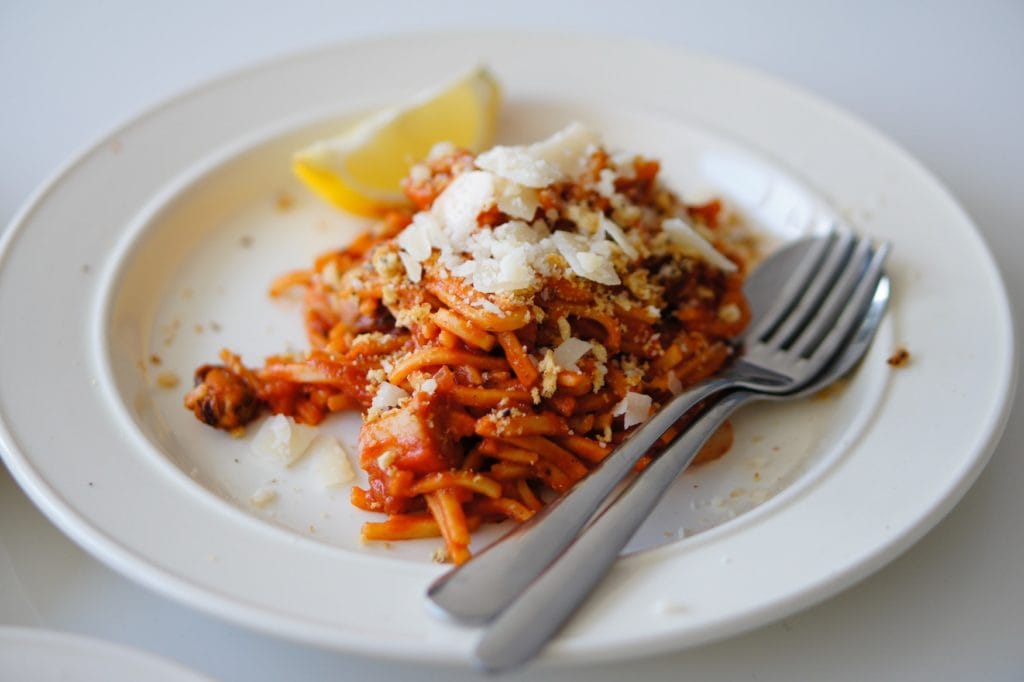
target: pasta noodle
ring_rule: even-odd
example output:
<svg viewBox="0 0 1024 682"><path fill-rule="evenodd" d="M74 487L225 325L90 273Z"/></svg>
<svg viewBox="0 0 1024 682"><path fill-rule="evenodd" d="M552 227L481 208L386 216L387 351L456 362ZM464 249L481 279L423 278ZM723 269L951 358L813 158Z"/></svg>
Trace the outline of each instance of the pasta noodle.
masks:
<svg viewBox="0 0 1024 682"><path fill-rule="evenodd" d="M273 297L298 288L303 294L309 352L268 357L262 367L249 367L226 349L219 364L200 367L184 403L206 424L234 431L267 411L315 425L335 411L363 410L359 460L369 486L352 488L352 504L387 517L362 528L366 540L393 540L442 536L448 561L467 561L472 531L485 521L530 518L551 495L570 488L673 394L721 369L750 316L741 289L749 253L746 233L726 216L719 200L690 206L660 183L657 161L608 153L586 129L576 125L535 146L496 149L476 157L459 150L439 149L414 169L404 187L413 207L394 211L347 247L321 255L310 269L285 274L270 285ZM713 263L663 223L682 219L724 259ZM728 429L714 440L715 456L728 449ZM534 182L537 168L557 171L554 178Z"/></svg>

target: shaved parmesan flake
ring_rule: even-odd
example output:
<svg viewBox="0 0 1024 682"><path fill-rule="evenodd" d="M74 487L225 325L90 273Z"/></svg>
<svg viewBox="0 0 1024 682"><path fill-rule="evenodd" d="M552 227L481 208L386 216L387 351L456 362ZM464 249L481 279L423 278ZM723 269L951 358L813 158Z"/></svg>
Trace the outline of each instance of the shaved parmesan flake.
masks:
<svg viewBox="0 0 1024 682"><path fill-rule="evenodd" d="M588 251L582 251L577 254L577 258L586 278L608 285L614 285L621 282L612 264L607 257Z"/></svg>
<svg viewBox="0 0 1024 682"><path fill-rule="evenodd" d="M377 411L384 411L398 406L401 401L409 397L409 394L403 389L388 382L382 382L379 386L377 392L372 401L370 409Z"/></svg>
<svg viewBox="0 0 1024 682"><path fill-rule="evenodd" d="M614 182L616 178L615 172L608 168L603 168L599 174L599 181L596 186L598 193L605 197L610 199L615 193L615 189Z"/></svg>
<svg viewBox="0 0 1024 682"><path fill-rule="evenodd" d="M591 153L600 145L601 141L596 132L581 123L574 122L546 139L528 146L530 153L540 159L557 167L565 178L578 174L582 169Z"/></svg>
<svg viewBox="0 0 1024 682"><path fill-rule="evenodd" d="M310 443L316 435L316 430L311 427L297 423L290 417L282 415L274 415L263 423L252 441L251 449L258 455L275 460L286 466L291 466L300 460L306 452Z"/></svg>
<svg viewBox="0 0 1024 682"><path fill-rule="evenodd" d="M355 473L347 453L337 439L328 435L322 435L317 437L310 447L310 455L313 460L318 478L324 487L337 487L355 480Z"/></svg>
<svg viewBox="0 0 1024 682"><path fill-rule="evenodd" d="M455 266L451 270L451 274L464 279L471 278L475 272L477 265L475 261L470 260L468 261L464 261Z"/></svg>
<svg viewBox="0 0 1024 682"><path fill-rule="evenodd" d="M488 299L484 298L475 300L472 304L474 307L478 307L486 311L501 317L505 317L505 311Z"/></svg>
<svg viewBox="0 0 1024 682"><path fill-rule="evenodd" d="M398 236L396 240L399 246L414 259L418 262L424 261L431 255L432 249L428 231L430 227L427 223L430 219L428 214L416 214L413 220Z"/></svg>
<svg viewBox="0 0 1024 682"><path fill-rule="evenodd" d="M512 218L527 221L532 221L539 205L538 195L536 189L519 184L500 177L496 177L497 206L499 210Z"/></svg>
<svg viewBox="0 0 1024 682"><path fill-rule="evenodd" d="M413 217L413 223L421 225L429 243L432 247L444 251L451 251L452 245L450 240L447 234L438 220L432 213L420 212Z"/></svg>
<svg viewBox="0 0 1024 682"><path fill-rule="evenodd" d="M541 159L532 156L527 148L517 147L496 146L490 150L479 155L476 160L476 164L479 168L490 171L496 175L523 186L531 188L543 188L561 179L562 175L559 168Z"/></svg>
<svg viewBox="0 0 1024 682"><path fill-rule="evenodd" d="M416 260L413 256L404 251L399 251L399 257L405 269L408 278L412 283L417 283L421 280L423 268L420 262Z"/></svg>
<svg viewBox="0 0 1024 682"><path fill-rule="evenodd" d="M669 371L667 375L667 387L673 395L677 395L682 392L683 388L682 383L674 371Z"/></svg>
<svg viewBox="0 0 1024 682"><path fill-rule="evenodd" d="M737 269L736 265L719 252L705 239L688 224L679 218L672 218L663 220L662 229L674 243L686 250L691 251L709 264L727 272L732 272Z"/></svg>
<svg viewBox="0 0 1024 682"><path fill-rule="evenodd" d="M608 234L622 250L625 255L632 260L636 259L639 255L636 249L628 240L621 227L613 221L609 219L602 214L599 214L600 218L600 226L606 234Z"/></svg>
<svg viewBox="0 0 1024 682"><path fill-rule="evenodd" d="M652 400L650 396L644 394L633 392L627 392L624 398L613 407L612 414L614 416L624 415L624 428L627 429L635 425L645 422L650 416L652 404Z"/></svg>
<svg viewBox="0 0 1024 682"><path fill-rule="evenodd" d="M515 290L529 288L535 281L535 272L526 261L527 254L525 250L521 249L506 254L500 261L498 276L500 282L509 290Z"/></svg>
<svg viewBox="0 0 1024 682"><path fill-rule="evenodd" d="M526 146L497 146L479 155L476 160L477 167L489 171L501 177L526 187L541 188L571 177L580 171L589 153L600 141L597 135L590 129L578 123L573 123L545 140Z"/></svg>
<svg viewBox="0 0 1024 682"><path fill-rule="evenodd" d="M554 351L554 360L556 365L563 369L575 372L580 371L576 363L586 354L592 350L590 342L573 337L569 337L562 342Z"/></svg>
<svg viewBox="0 0 1024 682"><path fill-rule="evenodd" d="M491 248L510 248L514 249L523 246L538 244L542 239L551 235L544 221L538 221L531 224L520 220L512 220L494 228L493 233L496 244Z"/></svg>

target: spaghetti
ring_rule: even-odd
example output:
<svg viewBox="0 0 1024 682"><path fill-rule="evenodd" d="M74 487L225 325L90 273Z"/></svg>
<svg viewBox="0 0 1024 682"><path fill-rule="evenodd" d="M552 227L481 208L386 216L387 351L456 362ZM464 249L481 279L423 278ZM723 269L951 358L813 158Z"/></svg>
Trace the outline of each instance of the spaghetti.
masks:
<svg viewBox="0 0 1024 682"><path fill-rule="evenodd" d="M310 269L284 275L271 285L272 296L297 287L304 292L305 324L311 348L307 353L272 356L259 368L246 367L236 355L222 350L222 364L201 366L184 403L206 424L233 431L267 411L315 425L332 412L356 408L364 413L358 456L370 484L352 489L352 504L387 517L364 525L363 536L370 541L442 536L449 561L466 562L471 532L484 521L530 518L549 494L565 492L673 394L717 372L733 355L732 343L750 317L741 288L747 253L746 235L726 218L718 201L688 206L658 181L659 163L638 156L610 155L588 129L574 124L546 141L525 147L498 147L479 156L439 146L424 163L414 167L403 188L414 208L392 212L347 247L321 255ZM721 455L732 437L725 429L705 451L705 457Z"/></svg>

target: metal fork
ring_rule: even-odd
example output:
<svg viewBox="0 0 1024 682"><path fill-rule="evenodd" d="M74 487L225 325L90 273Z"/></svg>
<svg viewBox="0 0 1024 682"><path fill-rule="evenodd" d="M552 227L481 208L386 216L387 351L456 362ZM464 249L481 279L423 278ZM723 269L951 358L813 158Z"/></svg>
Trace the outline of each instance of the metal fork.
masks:
<svg viewBox="0 0 1024 682"><path fill-rule="evenodd" d="M817 241L784 285L775 305L751 325L742 355L723 374L678 395L636 431L591 474L527 522L514 529L464 565L441 576L428 588L428 598L448 615L467 622L486 622L502 612L572 541L647 450L675 422L698 403L729 390L741 389L771 394L795 393L815 378L830 361L858 323L879 280L889 245L874 250L870 241L847 232L835 232Z"/></svg>
<svg viewBox="0 0 1024 682"><path fill-rule="evenodd" d="M690 463L705 442L733 411L748 401L760 399L778 400L805 397L821 390L852 370L864 355L884 314L889 299L889 281L883 275L858 329L844 346L836 359L807 387L793 395L774 395L742 390L730 392L702 412L699 417L596 518L549 568L540 575L491 625L474 651L478 662L488 672L504 671L524 663L536 656L609 571L619 554L650 514L677 477Z"/></svg>

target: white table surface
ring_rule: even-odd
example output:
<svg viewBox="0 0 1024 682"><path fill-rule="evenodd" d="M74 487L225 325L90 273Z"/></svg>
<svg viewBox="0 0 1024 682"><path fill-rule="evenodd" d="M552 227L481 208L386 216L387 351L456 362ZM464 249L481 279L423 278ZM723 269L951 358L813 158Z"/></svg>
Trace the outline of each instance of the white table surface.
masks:
<svg viewBox="0 0 1024 682"><path fill-rule="evenodd" d="M796 83L852 111L903 145L943 180L977 223L1002 269L1018 321L1024 318L1024 75L1024 2L756 2L632 2L585 8L582 2L463 3L266 1L52 2L4 0L0 7L0 224L5 224L29 194L61 163L105 132L158 101L215 75L291 52L357 38L418 29L500 27L569 30L646 38L744 63ZM811 609L745 635L685 652L599 668L529 669L507 679L623 680L627 679L752 680L1024 680L1024 401L1019 401L989 467L954 511L906 554L855 587ZM0 468L0 623L39 626L90 635L163 655L221 680L478 679L472 670L418 667L337 654L263 636L192 611L139 587L92 559L48 522Z"/></svg>

